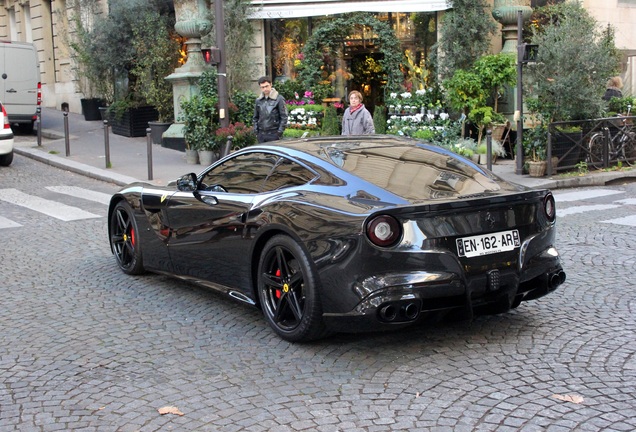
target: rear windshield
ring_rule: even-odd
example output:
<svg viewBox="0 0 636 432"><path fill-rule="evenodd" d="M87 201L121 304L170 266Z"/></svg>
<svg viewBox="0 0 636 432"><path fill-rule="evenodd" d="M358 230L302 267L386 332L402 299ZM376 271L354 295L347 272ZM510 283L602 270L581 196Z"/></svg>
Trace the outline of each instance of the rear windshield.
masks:
<svg viewBox="0 0 636 432"><path fill-rule="evenodd" d="M403 198L411 200L419 200L476 194L501 190L500 185L483 171L470 162L444 149L423 144L422 146L383 146L362 148L358 147L346 149L337 146L324 148L326 155L332 162L348 172Z"/></svg>

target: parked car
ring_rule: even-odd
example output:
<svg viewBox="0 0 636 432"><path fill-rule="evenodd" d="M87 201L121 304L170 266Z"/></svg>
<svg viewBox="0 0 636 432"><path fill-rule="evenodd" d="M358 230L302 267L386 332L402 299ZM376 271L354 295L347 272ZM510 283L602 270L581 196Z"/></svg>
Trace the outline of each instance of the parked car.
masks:
<svg viewBox="0 0 636 432"><path fill-rule="evenodd" d="M500 313L552 292L566 279L555 243L555 201L550 190L532 190L505 182L471 161L444 149L403 137L375 135L320 137L291 141L281 141L244 148L211 165L198 175L188 173L167 188L135 182L113 195L108 211L110 244L118 266L128 275L149 271L168 274L209 287L262 310L267 322L280 337L289 341L308 341L335 332L352 332L405 327L437 311L461 310L470 313Z"/></svg>
<svg viewBox="0 0 636 432"><path fill-rule="evenodd" d="M1 112L0 113L0 125L3 125L0 129L0 166L9 166L13 160L14 137L4 105L0 103Z"/></svg>
<svg viewBox="0 0 636 432"><path fill-rule="evenodd" d="M32 133L38 110L41 105L42 94L39 62L37 49L33 43L10 41L1 41L0 46L0 91L0 98L7 107L9 114L9 120L11 124L19 126L24 133Z"/></svg>

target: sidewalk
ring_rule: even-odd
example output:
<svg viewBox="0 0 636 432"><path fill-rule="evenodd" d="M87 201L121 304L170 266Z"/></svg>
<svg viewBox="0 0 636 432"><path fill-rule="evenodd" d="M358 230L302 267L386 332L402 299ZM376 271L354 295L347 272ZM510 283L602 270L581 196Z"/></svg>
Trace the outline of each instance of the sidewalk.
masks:
<svg viewBox="0 0 636 432"><path fill-rule="evenodd" d="M147 137L131 138L116 135L109 131L109 140L111 168L106 168L104 129L102 121L86 121L81 114L68 113L69 143L70 156L66 157L66 141L64 137L64 116L61 111L50 108L42 108L42 146L37 146L37 136L17 137L15 144L15 153L29 157L51 165L104 181L111 182L122 186L137 181L145 181L158 186L163 186L183 175L192 172L198 173L205 168L200 165L187 164L183 152L152 145L152 180L148 180L149 176L147 144ZM595 172L580 176L565 177L556 175L551 177L534 178L527 175L517 175L515 162L511 160L499 160L493 167L493 172L507 181L533 188L547 188L552 189L585 186L598 186L614 180L626 178L636 178L636 170L627 171Z"/></svg>

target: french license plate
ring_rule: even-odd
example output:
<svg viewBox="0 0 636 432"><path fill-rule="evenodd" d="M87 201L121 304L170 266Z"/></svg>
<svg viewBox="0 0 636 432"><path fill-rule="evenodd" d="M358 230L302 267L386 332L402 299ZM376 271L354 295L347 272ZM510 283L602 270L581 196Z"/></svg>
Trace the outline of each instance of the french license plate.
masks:
<svg viewBox="0 0 636 432"><path fill-rule="evenodd" d="M467 258L492 254L514 250L520 246L520 239L518 229L469 237L460 238L456 239L458 255Z"/></svg>

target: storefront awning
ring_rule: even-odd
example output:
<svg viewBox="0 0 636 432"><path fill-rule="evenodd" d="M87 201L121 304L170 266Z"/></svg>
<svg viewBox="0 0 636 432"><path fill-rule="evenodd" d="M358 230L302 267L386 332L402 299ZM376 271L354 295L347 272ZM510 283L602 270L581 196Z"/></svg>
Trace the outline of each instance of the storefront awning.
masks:
<svg viewBox="0 0 636 432"><path fill-rule="evenodd" d="M248 18L256 19L295 18L302 17L331 15L354 12L430 12L450 9L447 0L397 0L393 1L387 0L350 1L332 0L252 0L253 11Z"/></svg>

